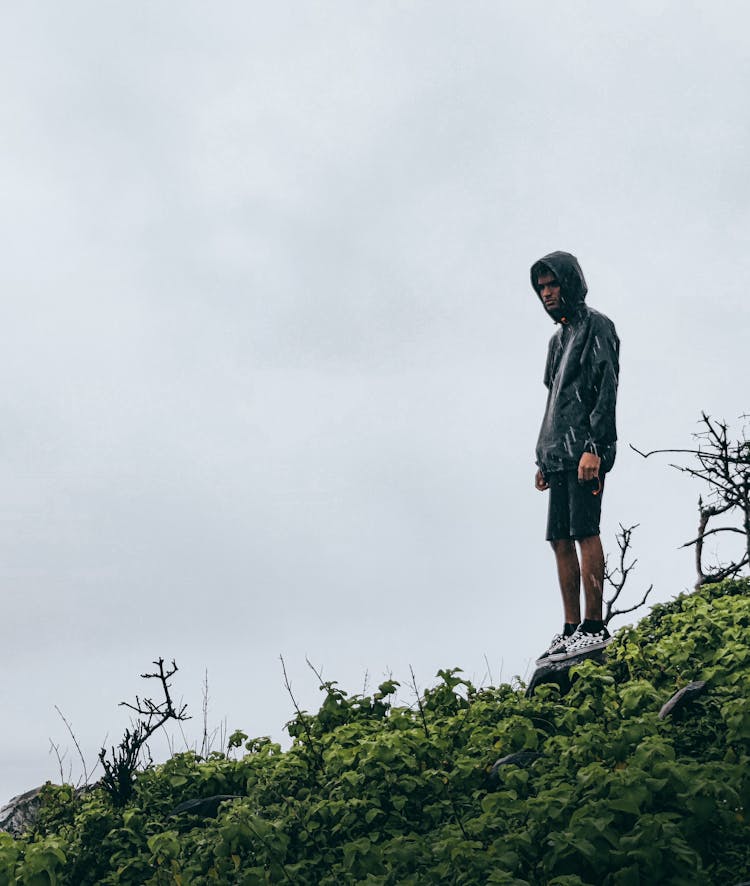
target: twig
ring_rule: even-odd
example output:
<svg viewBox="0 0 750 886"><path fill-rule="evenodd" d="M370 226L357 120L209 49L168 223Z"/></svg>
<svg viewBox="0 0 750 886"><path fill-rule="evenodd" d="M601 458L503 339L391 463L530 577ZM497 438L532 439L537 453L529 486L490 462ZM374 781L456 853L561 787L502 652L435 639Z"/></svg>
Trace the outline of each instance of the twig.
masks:
<svg viewBox="0 0 750 886"><path fill-rule="evenodd" d="M61 785L66 783L63 766L63 762L67 754L67 749L61 756L58 744L54 743L52 739L49 737L50 747L50 753L54 752L56 759L57 759Z"/></svg>
<svg viewBox="0 0 750 886"><path fill-rule="evenodd" d="M460 830L464 839L469 842L470 838L466 831L460 815L454 798L451 795L450 800L451 804L453 813Z"/></svg>
<svg viewBox="0 0 750 886"><path fill-rule="evenodd" d="M206 667L204 674L204 678L202 704L203 732L201 746L201 757L206 758L208 753L208 672Z"/></svg>
<svg viewBox="0 0 750 886"><path fill-rule="evenodd" d="M308 656L306 654L305 659L308 666L313 672L319 681L320 686L321 690L324 686L325 681L324 681L322 673L322 668L320 669L316 668L311 662Z"/></svg>
<svg viewBox="0 0 750 886"><path fill-rule="evenodd" d="M630 563L626 563L633 533L640 524L634 524L627 528L620 524L620 532L615 535L619 549L619 566L610 570L606 560L604 576L605 580L614 590L612 597L605 602L604 622L606 626L614 617L632 612L644 605L653 588L653 584L648 588L640 602L631 607L623 609L615 609L614 607L622 592L629 575L638 561L634 558Z"/></svg>
<svg viewBox="0 0 750 886"><path fill-rule="evenodd" d="M742 560L737 563L733 563L702 576L696 586L699 587L706 584L710 584L720 582L726 578L734 576L738 574L744 566L750 564L750 560L747 555Z"/></svg>
<svg viewBox="0 0 750 886"><path fill-rule="evenodd" d="M174 756L174 736L170 733L165 724L163 724L161 728L170 753L170 757Z"/></svg>
<svg viewBox="0 0 750 886"><path fill-rule="evenodd" d="M486 653L484 653L484 659L488 676L490 681L490 685L494 685L494 680L492 674L491 667Z"/></svg>
<svg viewBox="0 0 750 886"><path fill-rule="evenodd" d="M184 703L176 709L171 698L169 679L179 670L173 659L171 668L165 670L163 657L153 662L159 669L154 673L141 675L142 679L159 679L165 700L157 705L152 699L136 696L135 705L124 701L119 704L139 714L140 719L131 722L131 727L126 729L122 739L117 748L111 747L109 760L105 747L101 748L98 756L104 772L102 784L116 806L123 807L132 794L135 774L145 753L148 757L147 766L153 762L148 741L170 718L179 722L190 718L186 712L187 707Z"/></svg>
<svg viewBox="0 0 750 886"><path fill-rule="evenodd" d="M698 500L699 519L697 536L681 547L695 546L696 587L737 575L750 561L750 442L747 438L747 427L743 425L741 438L730 442L727 422L712 419L704 410L700 418L705 429L692 435L699 441L697 449L660 449L644 452L630 444L634 451L645 458L658 453L674 452L692 455L697 459L698 467L687 465L671 465L676 469L708 484L712 501L704 505L702 498ZM745 554L738 561L734 561L725 566L718 565L707 571L703 564L704 541L709 535L722 533L745 535ZM711 518L736 510L740 511L742 528L726 527L707 528Z"/></svg>
<svg viewBox="0 0 750 886"><path fill-rule="evenodd" d="M682 548L691 546L697 543L711 535L723 532L727 532L736 533L741 535L745 534L743 530L735 527L718 527L699 534L696 538L679 546Z"/></svg>
<svg viewBox="0 0 750 886"><path fill-rule="evenodd" d="M281 662L285 687L294 707L297 717L297 722L301 724L304 732L307 746L314 758L318 769L322 770L324 766L324 762L322 756L315 746L308 719L304 712L300 708L293 693L283 657L280 653L279 658Z"/></svg>
<svg viewBox="0 0 750 886"><path fill-rule="evenodd" d="M55 709L62 720L73 742L82 765L84 778L84 786L88 787L89 781L89 774L85 759L79 743L70 723L65 717L60 709L57 705L54 705ZM80 787L80 782L75 787Z"/></svg>
<svg viewBox="0 0 750 886"><path fill-rule="evenodd" d="M425 713L417 685L413 668L410 663L411 684L415 694L424 732L426 737L430 739L430 734L426 719Z"/></svg>
<svg viewBox="0 0 750 886"><path fill-rule="evenodd" d="M629 613L638 609L645 604L648 597L653 589L653 584L651 584L640 601L631 607L618 610L612 613L605 622L606 624L610 617L613 617Z"/></svg>
<svg viewBox="0 0 750 886"><path fill-rule="evenodd" d="M675 453L686 454L696 454L696 450L688 449L657 449L646 452L643 452L631 443L629 445L631 449L644 458L647 458L655 454Z"/></svg>

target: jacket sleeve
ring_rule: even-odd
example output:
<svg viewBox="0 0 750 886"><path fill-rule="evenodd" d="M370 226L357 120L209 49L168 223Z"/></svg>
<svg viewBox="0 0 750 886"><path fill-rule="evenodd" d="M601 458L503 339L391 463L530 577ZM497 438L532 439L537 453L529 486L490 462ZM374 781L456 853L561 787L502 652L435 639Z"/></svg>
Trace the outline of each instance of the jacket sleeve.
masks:
<svg viewBox="0 0 750 886"><path fill-rule="evenodd" d="M589 358L591 362L592 406L589 418L590 433L583 450L601 457L617 440L616 421L616 403L619 373L619 349L620 343L614 325L609 321L595 324L591 332L591 339L589 343Z"/></svg>
<svg viewBox="0 0 750 886"><path fill-rule="evenodd" d="M554 379L554 372L559 349L559 341L557 335L553 335L550 339L548 346L547 355L544 373L543 381L546 388L550 388Z"/></svg>

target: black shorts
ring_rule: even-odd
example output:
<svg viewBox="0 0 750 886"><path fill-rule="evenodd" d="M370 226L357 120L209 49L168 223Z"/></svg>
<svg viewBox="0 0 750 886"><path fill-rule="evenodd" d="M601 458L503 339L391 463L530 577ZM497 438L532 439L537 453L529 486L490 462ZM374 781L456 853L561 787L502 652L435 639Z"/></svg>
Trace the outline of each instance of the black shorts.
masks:
<svg viewBox="0 0 750 886"><path fill-rule="evenodd" d="M576 469L568 471L556 472L544 475L549 485L550 495L546 539L550 541L565 539L580 539L599 535L601 507L604 488L604 475L591 481L579 482Z"/></svg>

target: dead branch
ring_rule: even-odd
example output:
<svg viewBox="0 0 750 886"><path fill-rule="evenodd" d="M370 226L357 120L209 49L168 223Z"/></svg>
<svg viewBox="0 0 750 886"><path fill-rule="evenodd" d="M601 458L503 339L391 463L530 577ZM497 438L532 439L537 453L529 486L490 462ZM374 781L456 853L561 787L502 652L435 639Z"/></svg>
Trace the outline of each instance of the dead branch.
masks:
<svg viewBox="0 0 750 886"><path fill-rule="evenodd" d="M89 774L87 765L79 743L71 725L57 705L54 705L55 709L63 722L74 744L83 769L83 785L88 788L89 782ZM80 778L75 787L81 787ZM96 770L96 765L92 772Z"/></svg>
<svg viewBox="0 0 750 886"><path fill-rule="evenodd" d="M699 520L697 536L681 547L695 546L696 587L738 575L746 565L750 565L750 442L747 438L747 429L743 426L739 440L730 441L729 428L726 422L713 419L703 411L700 418L705 429L694 434L699 446L693 449L660 449L643 452L632 444L631 448L644 458L660 453L679 453L693 456L699 465L670 465L676 469L707 484L711 500L705 505L701 496L698 501ZM726 565L718 564L711 568L704 567L704 540L710 536L727 533L743 535L745 539L745 554ZM728 526L707 528L711 518L738 510L742 528Z"/></svg>
<svg viewBox="0 0 750 886"><path fill-rule="evenodd" d="M57 760L60 777L60 784L62 785L70 782L70 776L73 768L69 768L69 775L67 781L64 773L63 762L67 754L67 750L60 754L60 748L58 744L54 743L50 737L49 739L50 745L50 753L54 753Z"/></svg>
<svg viewBox="0 0 750 886"><path fill-rule="evenodd" d="M296 722L302 727L304 734L304 741L315 761L316 768L322 770L324 766L324 761L320 752L316 747L310 726L309 718L305 712L301 710L293 693L291 684L289 680L283 656L280 653L279 657L282 667L285 688L292 702L296 715Z"/></svg>
<svg viewBox="0 0 750 886"><path fill-rule="evenodd" d="M415 694L424 732L426 737L430 739L430 732L426 721L426 717L417 685L413 668L410 663L411 684Z"/></svg>
<svg viewBox="0 0 750 886"><path fill-rule="evenodd" d="M319 688L323 689L325 686L325 682L323 678L322 672L322 668L320 669L316 668L312 663L306 654L305 659L308 666L313 672L318 680L320 685Z"/></svg>
<svg viewBox="0 0 750 886"><path fill-rule="evenodd" d="M694 539L681 545L680 548L689 547L700 542L705 538L711 535L726 532L734 533L742 535L745 534L743 530L735 527L718 527L704 532Z"/></svg>
<svg viewBox="0 0 750 886"><path fill-rule="evenodd" d="M202 736L200 756L205 759L208 755L210 748L210 743L208 731L209 692L208 677L207 667L204 672L204 677L202 697Z"/></svg>
<svg viewBox="0 0 750 886"><path fill-rule="evenodd" d="M159 669L154 673L141 674L142 679L158 679L165 699L158 704L148 697L142 699L136 695L135 705L124 701L119 704L138 714L140 718L131 723L131 728L127 728L120 743L110 748L108 759L106 750L103 746L99 753L99 761L103 769L102 785L109 794L115 806L122 807L132 796L135 774L145 757L145 765L149 766L153 762L147 742L169 719L179 722L189 719L186 704L175 709L170 692L170 680L179 669L173 659L171 668L165 670L163 657L153 662Z"/></svg>
<svg viewBox="0 0 750 886"><path fill-rule="evenodd" d="M645 604L648 597L653 589L653 584L648 588L639 602L629 608L619 609L614 608L626 584L628 577L638 561L636 557L628 563L626 562L631 546L632 534L639 524L634 524L629 527L625 527L620 523L620 531L616 535L619 551L619 565L611 570L606 559L604 576L605 580L613 589L613 595L605 601L604 622L606 626L615 617L633 612Z"/></svg>
<svg viewBox="0 0 750 886"><path fill-rule="evenodd" d="M700 578L695 587L697 588L707 584L717 583L727 578L736 576L750 561L747 555L737 563L732 563L725 567L717 569L707 574L701 574Z"/></svg>
<svg viewBox="0 0 750 886"><path fill-rule="evenodd" d="M610 613L608 606L607 617L605 621L606 625L610 619L617 616L630 613L638 609L645 604L649 596L653 589L653 583L648 588L639 602L632 606L627 608L614 611Z"/></svg>
<svg viewBox="0 0 750 886"><path fill-rule="evenodd" d="M644 452L637 448L634 444L630 443L629 447L638 454L644 458L648 458L652 455L659 454L673 453L686 454L697 454L697 450L687 449L657 449Z"/></svg>
<svg viewBox="0 0 750 886"><path fill-rule="evenodd" d="M486 672L488 677L490 681L490 686L494 685L494 681L489 660L486 653L484 653L484 659L486 667ZM482 684L484 681L484 676L482 679Z"/></svg>
<svg viewBox="0 0 750 886"><path fill-rule="evenodd" d="M674 453L681 454L686 454L698 456L707 456L706 452L699 449L670 449L668 448L651 450L647 452L643 452L631 443L628 446L639 455L646 458L656 454L670 454ZM726 459L729 463L744 464L747 463L743 457L735 457L730 456ZM679 469L685 469L678 466L673 466Z"/></svg>

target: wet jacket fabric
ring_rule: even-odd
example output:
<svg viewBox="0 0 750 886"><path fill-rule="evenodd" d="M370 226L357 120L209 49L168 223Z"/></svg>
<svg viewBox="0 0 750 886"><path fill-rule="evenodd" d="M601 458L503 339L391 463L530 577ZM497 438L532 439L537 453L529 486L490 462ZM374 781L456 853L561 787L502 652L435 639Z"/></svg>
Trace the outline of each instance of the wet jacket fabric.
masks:
<svg viewBox="0 0 750 886"><path fill-rule="evenodd" d="M547 313L559 325L549 344L543 382L548 389L547 403L536 447L536 463L544 474L577 468L582 453L590 452L601 457L601 473L612 470L616 453L616 400L619 371L619 341L614 325L610 319L585 304L587 285L576 257L566 252L554 252L537 261L531 268L531 284L544 305L537 286L537 277L547 271L554 274L561 286L561 310Z"/></svg>

